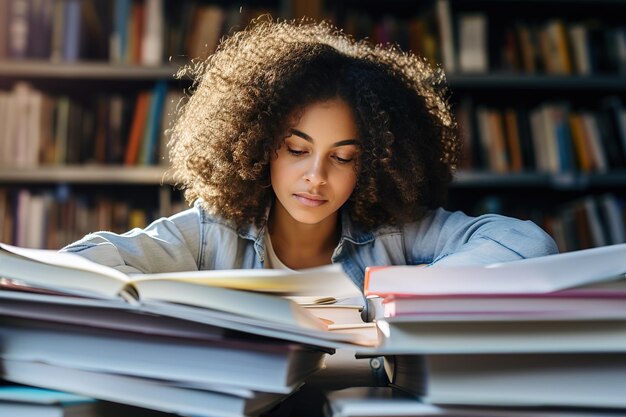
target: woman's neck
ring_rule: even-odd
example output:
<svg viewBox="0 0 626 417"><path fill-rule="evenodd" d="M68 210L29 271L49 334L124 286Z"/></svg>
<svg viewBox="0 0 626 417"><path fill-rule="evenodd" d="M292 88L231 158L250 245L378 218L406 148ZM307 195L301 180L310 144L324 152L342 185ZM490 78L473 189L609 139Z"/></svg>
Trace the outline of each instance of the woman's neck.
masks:
<svg viewBox="0 0 626 417"><path fill-rule="evenodd" d="M275 204L270 213L268 225L273 247L278 258L288 267L294 269L309 268L329 264L340 237L340 225L338 213L316 224L305 224L297 221L279 204Z"/></svg>

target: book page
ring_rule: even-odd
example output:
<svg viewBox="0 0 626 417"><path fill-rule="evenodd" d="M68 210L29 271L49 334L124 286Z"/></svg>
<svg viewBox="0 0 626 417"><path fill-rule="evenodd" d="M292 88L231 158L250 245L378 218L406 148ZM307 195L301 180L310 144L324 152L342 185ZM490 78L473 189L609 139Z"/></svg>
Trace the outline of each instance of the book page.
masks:
<svg viewBox="0 0 626 417"><path fill-rule="evenodd" d="M156 300L193 306L211 310L216 310L244 317L254 318L277 324L299 327L303 327L316 330L326 330L326 326L316 317L292 301L281 297L246 291L235 290L213 286L202 286L186 281L143 280L132 283L140 295L140 301Z"/></svg>
<svg viewBox="0 0 626 417"><path fill-rule="evenodd" d="M288 296L297 297L301 300L340 299L351 297L362 298L361 291L344 272L340 265L329 265L327 266L296 271L273 269L244 269L191 271L148 274L132 274L130 279L134 282L147 281L179 281L201 286L210 286L277 294Z"/></svg>
<svg viewBox="0 0 626 417"><path fill-rule="evenodd" d="M75 254L51 250L22 248L0 243L0 277L21 281L26 285L73 294L104 298L110 298L117 297L129 280L127 275L112 268L95 263Z"/></svg>

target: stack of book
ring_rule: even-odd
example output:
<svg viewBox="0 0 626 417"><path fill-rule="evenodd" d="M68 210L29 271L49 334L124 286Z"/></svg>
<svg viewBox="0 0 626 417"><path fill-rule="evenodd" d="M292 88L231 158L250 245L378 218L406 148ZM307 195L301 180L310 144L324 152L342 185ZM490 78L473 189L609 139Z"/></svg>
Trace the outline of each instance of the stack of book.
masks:
<svg viewBox="0 0 626 417"><path fill-rule="evenodd" d="M21 248L0 244L0 359L1 377L11 382L64 391L107 401L186 415L203 416L235 416L257 414L272 407L300 388L307 377L323 367L324 355L338 348L372 345L372 341L353 332L328 331L328 319L323 320L285 295L309 302L323 298L341 299L358 295L360 291L338 266L295 272L268 270L202 271L130 276L72 254Z"/></svg>
<svg viewBox="0 0 626 417"><path fill-rule="evenodd" d="M488 266L468 267L390 267L372 268L366 273L365 292L383 297L383 310L377 323L382 339L376 351L390 357L389 366L392 385L421 396L427 403L438 405L505 407L510 411L523 407L541 407L610 410L626 411L626 281L623 276L626 271L626 243Z"/></svg>

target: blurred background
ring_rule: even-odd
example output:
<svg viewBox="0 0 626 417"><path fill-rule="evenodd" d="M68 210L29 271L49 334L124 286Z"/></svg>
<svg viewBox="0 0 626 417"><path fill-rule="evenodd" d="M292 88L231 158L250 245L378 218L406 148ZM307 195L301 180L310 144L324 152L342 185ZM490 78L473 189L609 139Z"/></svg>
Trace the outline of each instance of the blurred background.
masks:
<svg viewBox="0 0 626 417"><path fill-rule="evenodd" d="M243 28L252 18L267 13L278 18L299 18L303 16L331 21L349 34L376 43L393 43L419 54L445 70L450 88L449 100L457 117L465 151L446 207L477 215L488 211L536 221L554 237L562 251L625 242L626 138L626 22L626 1L618 0L263 0L242 2L190 0L0 0L0 241L26 247L58 248L94 230L124 231L185 208L180 191L171 186L164 132L172 121L171 114L192 83L188 78L177 79L174 74L192 58L202 59L214 51L219 39Z"/></svg>

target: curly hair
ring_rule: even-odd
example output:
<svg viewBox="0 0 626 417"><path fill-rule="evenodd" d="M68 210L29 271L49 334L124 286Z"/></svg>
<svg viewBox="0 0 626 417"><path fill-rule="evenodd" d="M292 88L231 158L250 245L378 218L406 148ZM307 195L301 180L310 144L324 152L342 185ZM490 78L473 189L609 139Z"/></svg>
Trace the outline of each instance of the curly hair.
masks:
<svg viewBox="0 0 626 417"><path fill-rule="evenodd" d="M442 69L431 67L423 58L402 51L393 45L373 45L364 40L356 41L327 22L298 21L276 21L266 17L254 21L244 30L223 39L215 53L205 60L188 65L177 75L193 77L192 95L181 109L170 133L170 155L175 180L184 190L188 203L200 198L204 208L241 226L252 222L260 224L274 195L270 186L269 165L274 154L289 134L290 122L309 104L341 97L353 110L359 135L360 149L356 187L347 203L353 221L368 228L417 220L426 209L443 205L457 161L460 146L456 133L456 125L447 100L447 87Z"/></svg>

